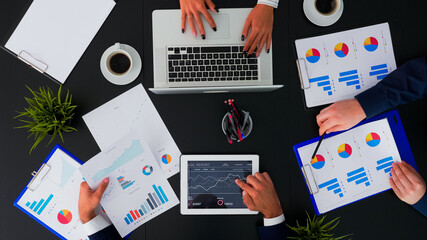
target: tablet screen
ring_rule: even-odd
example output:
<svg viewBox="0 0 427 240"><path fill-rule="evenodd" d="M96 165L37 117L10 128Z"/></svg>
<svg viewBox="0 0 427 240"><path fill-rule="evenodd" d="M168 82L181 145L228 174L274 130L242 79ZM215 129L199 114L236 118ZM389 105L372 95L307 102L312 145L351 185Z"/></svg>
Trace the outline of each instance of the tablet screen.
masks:
<svg viewBox="0 0 427 240"><path fill-rule="evenodd" d="M188 209L213 208L247 208L242 199L242 190L235 183L235 179L238 178L245 182L247 176L252 174L252 161L188 161Z"/></svg>

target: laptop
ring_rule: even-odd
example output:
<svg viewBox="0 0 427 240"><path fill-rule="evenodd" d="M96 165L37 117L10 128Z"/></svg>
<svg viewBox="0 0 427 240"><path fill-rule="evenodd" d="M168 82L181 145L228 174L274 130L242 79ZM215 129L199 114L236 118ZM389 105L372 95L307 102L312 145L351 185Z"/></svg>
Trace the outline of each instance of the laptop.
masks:
<svg viewBox="0 0 427 240"><path fill-rule="evenodd" d="M273 85L273 65L272 60L273 48L268 55L264 49L259 57L251 56L245 56L242 51L245 42L241 41L241 34L246 19L252 8L227 9L221 8L219 13L210 12L217 25L217 32L213 31L207 21L202 17L205 27L206 39L202 40L201 36L194 37L187 21L185 34L181 32L181 10L155 10L152 15L153 33L153 53L154 87L149 90L157 94L217 93L238 92L263 92L272 91L284 86L282 85Z"/></svg>

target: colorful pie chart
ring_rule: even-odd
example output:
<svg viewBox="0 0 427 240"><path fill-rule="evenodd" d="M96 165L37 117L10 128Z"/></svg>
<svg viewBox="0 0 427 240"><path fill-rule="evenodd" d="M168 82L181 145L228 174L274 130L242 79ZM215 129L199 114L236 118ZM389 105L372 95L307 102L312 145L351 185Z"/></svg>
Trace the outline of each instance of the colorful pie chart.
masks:
<svg viewBox="0 0 427 240"><path fill-rule="evenodd" d="M164 164L168 164L172 161L172 157L168 154L166 154L162 156L162 161Z"/></svg>
<svg viewBox="0 0 427 240"><path fill-rule="evenodd" d="M143 174L147 176L148 176L149 174L150 176L153 171L153 167L149 165L145 165L147 166L144 166L143 171L142 169Z"/></svg>
<svg viewBox="0 0 427 240"><path fill-rule="evenodd" d="M341 144L338 148L338 152L339 156L343 158L347 158L351 156L352 152L352 149L350 145L348 144Z"/></svg>
<svg viewBox="0 0 427 240"><path fill-rule="evenodd" d="M334 49L336 56L341 57L339 58L343 58L346 57L349 51L349 50L348 46L344 43L338 43L335 47Z"/></svg>
<svg viewBox="0 0 427 240"><path fill-rule="evenodd" d="M63 209L65 210L61 210L58 214L57 217L58 221L62 224L67 224L71 222L72 220L72 214L69 210Z"/></svg>
<svg viewBox="0 0 427 240"><path fill-rule="evenodd" d="M320 57L320 53L317 49L313 48L312 48L307 51L306 56L307 61L311 63L315 63L319 61Z"/></svg>
<svg viewBox="0 0 427 240"><path fill-rule="evenodd" d="M321 169L325 164L325 160L323 156L321 155L316 155L311 161L311 166L316 169Z"/></svg>
<svg viewBox="0 0 427 240"><path fill-rule="evenodd" d="M371 147L375 147L379 145L381 141L381 140L380 136L376 133L374 132L369 133L366 137L366 143Z"/></svg>
<svg viewBox="0 0 427 240"><path fill-rule="evenodd" d="M367 51L371 52L375 51L378 47L378 42L376 38L372 37L368 37L364 42L364 46Z"/></svg>

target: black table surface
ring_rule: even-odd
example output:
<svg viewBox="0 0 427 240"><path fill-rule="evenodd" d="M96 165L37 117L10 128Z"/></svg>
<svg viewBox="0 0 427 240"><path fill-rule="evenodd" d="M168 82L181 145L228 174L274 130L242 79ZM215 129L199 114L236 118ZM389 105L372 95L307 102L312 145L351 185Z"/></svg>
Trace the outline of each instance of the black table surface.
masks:
<svg viewBox="0 0 427 240"><path fill-rule="evenodd" d="M426 4L424 0L401 1L379 0L346 1L343 16L335 25L324 28L315 26L306 19L302 10L302 0L281 0L279 7L275 12L273 41L274 49L274 84L284 84L285 88L269 93L255 93L196 95L156 95L148 93L183 154L227 153L232 154L254 153L260 155L260 170L270 173L277 189L288 224L294 225L296 220L305 224L305 211L314 212L292 148L294 144L316 137L319 131L314 119L322 107L305 109L297 74L294 40L389 21L397 64L401 64L410 59L427 54L427 23ZM1 161L0 204L0 239L56 239L53 234L13 206L14 201L30 179L30 173L39 167L54 145L59 143L85 162L100 151L81 116L141 82L145 88L153 87L152 44L152 29L151 12L156 9L179 9L179 0L144 1L140 0L120 0L68 78L64 86L72 92L74 102L79 105L74 125L79 131L66 135L64 144L58 139L46 148L43 143L29 155L32 140L28 139L26 130L14 129L20 123L13 118L18 110L23 110L26 105L23 97L30 95L24 85L34 88L45 85L57 90L58 85L4 51L0 50L0 96L3 112L0 118L0 157ZM354 232L353 239L422 239L427 235L426 218L396 197L392 190L374 196L327 213L329 219L341 216L341 222L336 231L337 236ZM256 226L262 223L262 216L182 216L177 206L134 231L129 239L257 239ZM99 68L99 61L103 51L116 42L126 43L136 48L143 58L143 71L136 81L126 86L115 86L104 79ZM420 172L427 179L427 110L427 99L397 107ZM223 100L235 98L241 107L251 112L254 122L253 132L243 143L229 145L219 127L224 111ZM6 40L28 6L29 0L2 1L0 12L0 39ZM252 7L257 1L216 0L217 8ZM179 173L168 180L179 197Z"/></svg>

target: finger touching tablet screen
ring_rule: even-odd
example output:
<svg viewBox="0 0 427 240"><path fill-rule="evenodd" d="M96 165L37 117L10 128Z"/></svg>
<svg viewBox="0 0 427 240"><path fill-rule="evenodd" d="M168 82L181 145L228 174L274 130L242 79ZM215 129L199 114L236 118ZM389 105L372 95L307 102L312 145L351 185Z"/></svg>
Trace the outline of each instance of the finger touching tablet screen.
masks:
<svg viewBox="0 0 427 240"><path fill-rule="evenodd" d="M259 212L250 211L243 202L242 195L242 190L235 184L235 179L239 179L245 182L247 176L258 172L259 166L259 155L183 155L181 158L181 214L197 214L201 215L208 214L256 214Z"/></svg>

